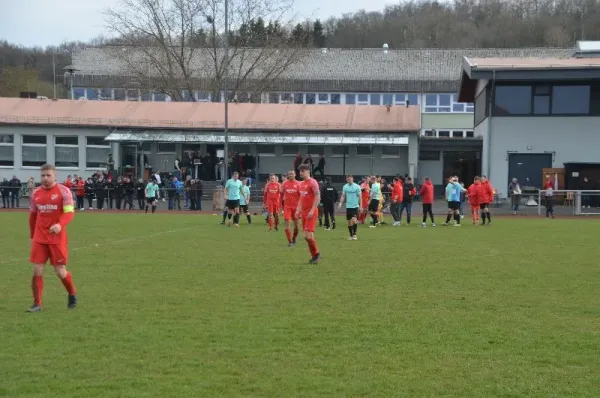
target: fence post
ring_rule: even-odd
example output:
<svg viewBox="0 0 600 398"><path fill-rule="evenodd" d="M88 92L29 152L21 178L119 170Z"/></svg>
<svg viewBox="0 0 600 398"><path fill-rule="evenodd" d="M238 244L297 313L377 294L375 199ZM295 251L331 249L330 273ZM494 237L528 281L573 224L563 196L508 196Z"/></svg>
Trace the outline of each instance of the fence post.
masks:
<svg viewBox="0 0 600 398"><path fill-rule="evenodd" d="M576 190L574 202L575 200L574 213L576 215L581 215L581 202L582 200L581 195L582 191L577 191Z"/></svg>

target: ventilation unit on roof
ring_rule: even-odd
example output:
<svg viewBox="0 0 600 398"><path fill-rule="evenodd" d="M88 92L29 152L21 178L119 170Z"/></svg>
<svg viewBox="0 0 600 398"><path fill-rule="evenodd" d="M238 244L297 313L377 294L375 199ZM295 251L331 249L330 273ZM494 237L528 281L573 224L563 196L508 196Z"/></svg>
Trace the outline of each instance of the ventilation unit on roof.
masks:
<svg viewBox="0 0 600 398"><path fill-rule="evenodd" d="M600 41L578 41L576 47L575 57L580 58L593 58L600 57Z"/></svg>

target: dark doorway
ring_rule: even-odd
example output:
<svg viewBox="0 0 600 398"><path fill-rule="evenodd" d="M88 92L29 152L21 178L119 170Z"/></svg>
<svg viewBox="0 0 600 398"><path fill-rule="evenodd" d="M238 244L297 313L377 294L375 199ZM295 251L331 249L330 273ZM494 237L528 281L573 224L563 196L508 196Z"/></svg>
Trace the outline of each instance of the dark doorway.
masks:
<svg viewBox="0 0 600 398"><path fill-rule="evenodd" d="M509 155L509 161L507 186L513 178L517 178L522 188L531 187L541 190L543 182L542 180L543 168L552 168L552 154L520 154L514 153Z"/></svg>
<svg viewBox="0 0 600 398"><path fill-rule="evenodd" d="M216 157L217 155L217 151L220 150L224 150L224 145L220 144L207 144L207 153L212 157Z"/></svg>
<svg viewBox="0 0 600 398"><path fill-rule="evenodd" d="M454 175L458 176L460 182L464 182L467 186L473 181L474 177L480 174L481 170L481 164L480 153L476 151L444 151L443 156L443 173L444 179Z"/></svg>

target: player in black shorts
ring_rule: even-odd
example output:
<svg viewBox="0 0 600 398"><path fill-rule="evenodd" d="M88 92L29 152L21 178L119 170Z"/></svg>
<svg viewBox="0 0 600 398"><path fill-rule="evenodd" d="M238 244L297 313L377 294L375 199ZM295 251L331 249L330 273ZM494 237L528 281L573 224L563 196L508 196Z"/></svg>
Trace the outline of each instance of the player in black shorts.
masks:
<svg viewBox="0 0 600 398"><path fill-rule="evenodd" d="M347 183L343 186L342 195L339 204L340 209L345 202L346 204L346 218L348 222L348 230L350 235L349 240L357 240L357 234L358 218L360 213L360 209L362 209L362 194L361 187L357 184L354 183L353 176L349 175L346 178Z"/></svg>

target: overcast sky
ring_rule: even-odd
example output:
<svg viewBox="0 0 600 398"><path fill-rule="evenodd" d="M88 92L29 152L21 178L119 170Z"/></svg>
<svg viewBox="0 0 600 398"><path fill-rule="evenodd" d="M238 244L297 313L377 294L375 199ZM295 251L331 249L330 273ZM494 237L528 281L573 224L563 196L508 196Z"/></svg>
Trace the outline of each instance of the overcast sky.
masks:
<svg viewBox="0 0 600 398"><path fill-rule="evenodd" d="M105 8L118 6L120 0L0 0L0 38L16 44L31 46L57 45L65 41L85 41L106 33L103 17L101 13ZM398 0L295 0L295 13L304 18L317 18L326 19L331 16L338 16L344 13L365 9L369 11L383 10L386 4L398 3Z"/></svg>

